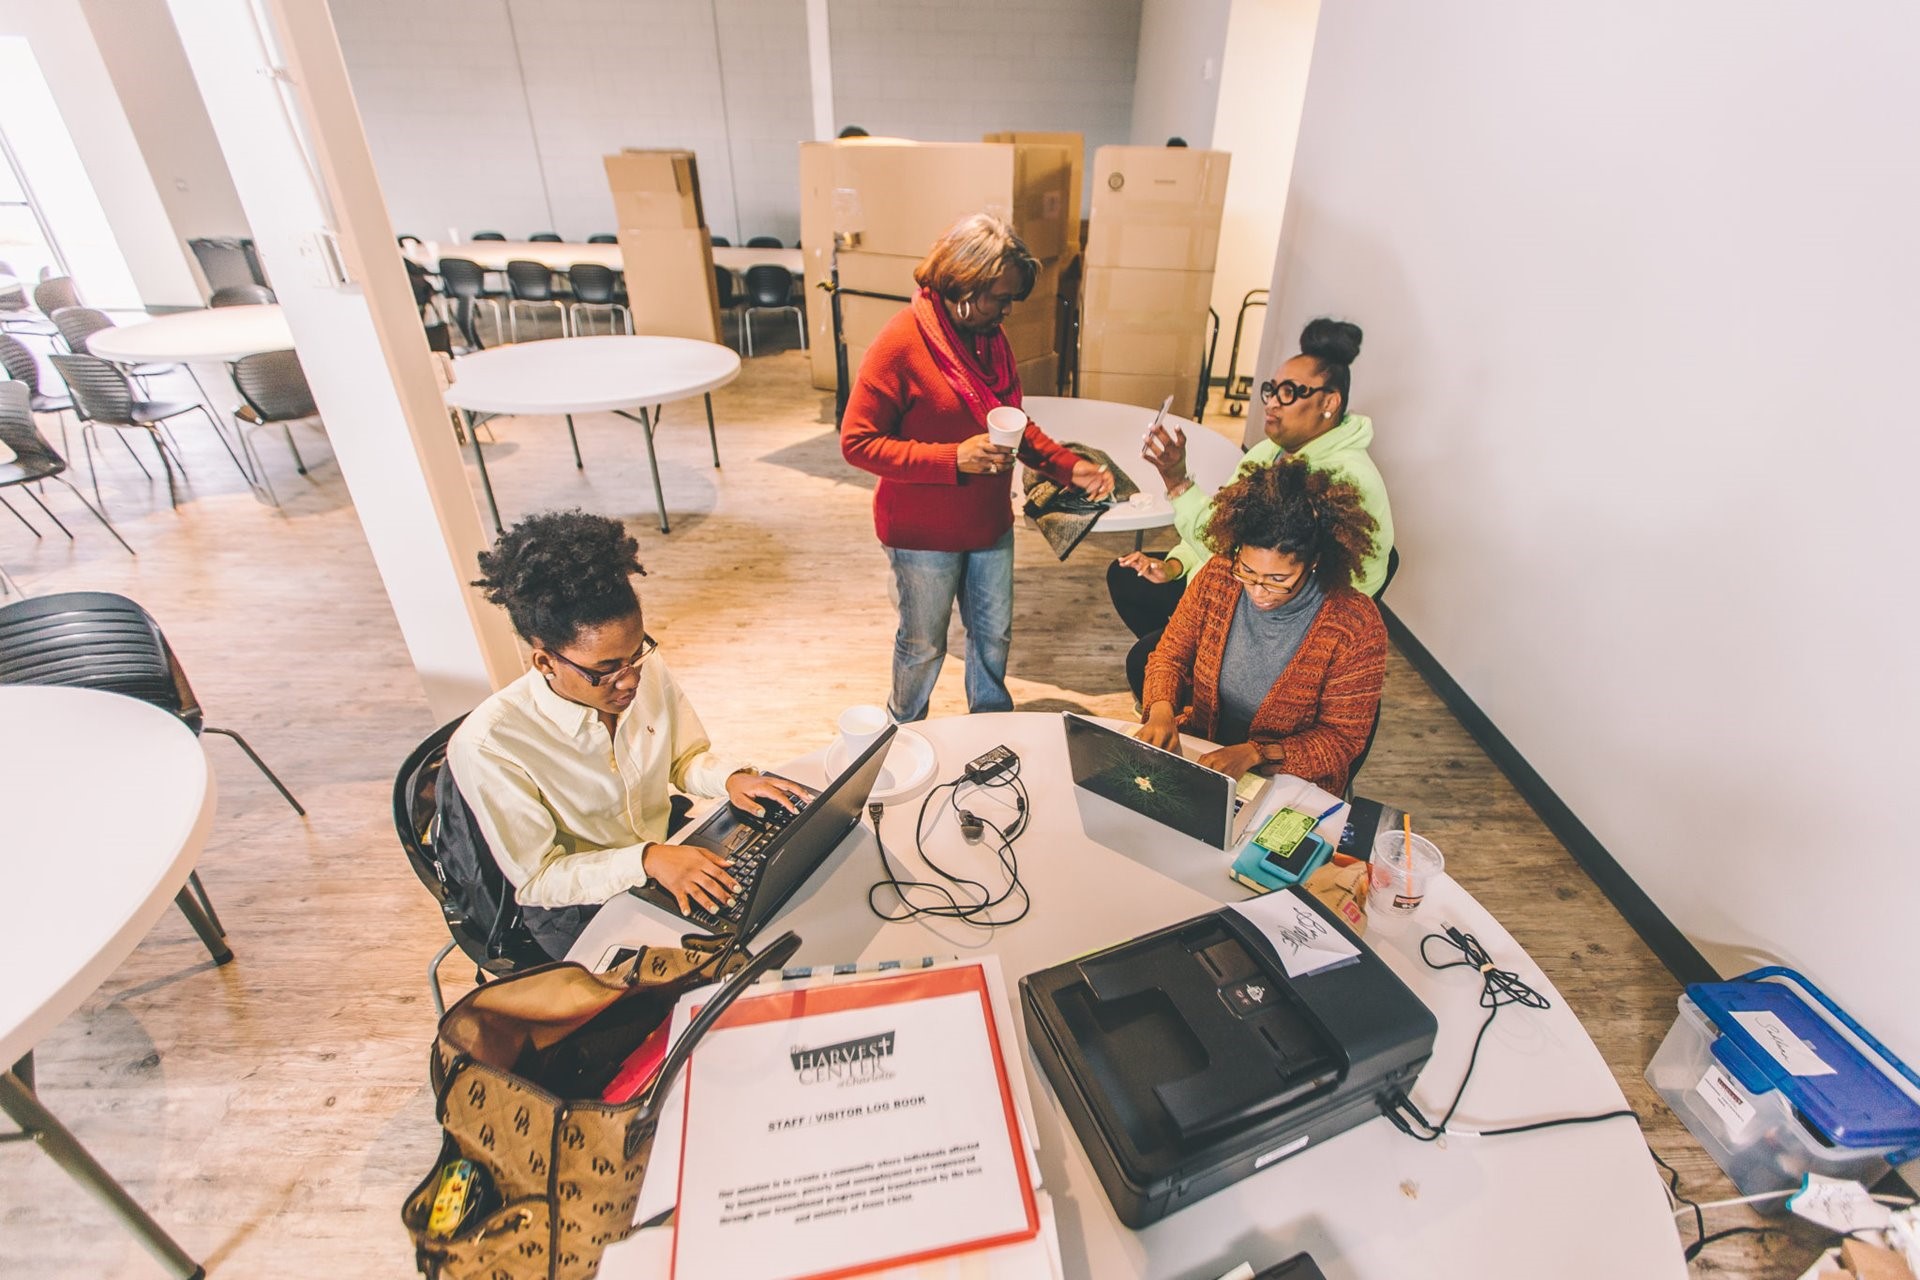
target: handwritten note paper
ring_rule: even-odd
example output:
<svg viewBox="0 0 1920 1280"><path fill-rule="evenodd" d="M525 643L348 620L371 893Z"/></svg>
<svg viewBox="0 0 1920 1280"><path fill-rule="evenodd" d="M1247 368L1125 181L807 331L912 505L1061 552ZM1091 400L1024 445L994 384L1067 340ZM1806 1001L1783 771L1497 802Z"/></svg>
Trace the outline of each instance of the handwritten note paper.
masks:
<svg viewBox="0 0 1920 1280"><path fill-rule="evenodd" d="M1325 920L1295 890L1289 889L1229 905L1258 928L1276 950L1289 977L1300 978L1358 959L1359 950L1345 935Z"/></svg>
<svg viewBox="0 0 1920 1280"><path fill-rule="evenodd" d="M1809 1044L1794 1033L1779 1016L1766 1011L1735 1011L1731 1015L1753 1038L1763 1050L1775 1059L1792 1075L1805 1077L1835 1074L1837 1070L1821 1058Z"/></svg>

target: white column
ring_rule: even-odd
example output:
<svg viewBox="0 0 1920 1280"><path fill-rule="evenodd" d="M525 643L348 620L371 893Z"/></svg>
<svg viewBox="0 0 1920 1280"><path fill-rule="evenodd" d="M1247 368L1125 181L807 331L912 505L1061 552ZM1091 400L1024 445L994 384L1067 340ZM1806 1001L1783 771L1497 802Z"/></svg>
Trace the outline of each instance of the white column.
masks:
<svg viewBox="0 0 1920 1280"><path fill-rule="evenodd" d="M828 0L806 0L809 64L812 110L815 141L829 141L835 137Z"/></svg>
<svg viewBox="0 0 1920 1280"><path fill-rule="evenodd" d="M261 32L250 0L168 0L253 234L287 317L349 491L431 707L441 720L459 714L523 670L516 643L505 616L467 586L486 538L438 389L423 332L374 171L324 0L265 0L258 9L272 30Z"/></svg>

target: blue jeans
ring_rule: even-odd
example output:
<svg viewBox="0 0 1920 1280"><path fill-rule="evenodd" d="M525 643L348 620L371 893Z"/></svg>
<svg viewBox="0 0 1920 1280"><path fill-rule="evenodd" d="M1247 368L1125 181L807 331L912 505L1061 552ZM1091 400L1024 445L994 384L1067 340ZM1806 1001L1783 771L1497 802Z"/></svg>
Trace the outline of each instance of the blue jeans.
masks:
<svg viewBox="0 0 1920 1280"><path fill-rule="evenodd" d="M1013 533L1010 528L993 546L980 551L954 552L884 548L894 571L893 594L900 614L895 643L889 712L898 723L924 720L946 652L949 623L956 597L967 637L965 685L970 713L1010 711L1013 704L1005 684L1013 614Z"/></svg>

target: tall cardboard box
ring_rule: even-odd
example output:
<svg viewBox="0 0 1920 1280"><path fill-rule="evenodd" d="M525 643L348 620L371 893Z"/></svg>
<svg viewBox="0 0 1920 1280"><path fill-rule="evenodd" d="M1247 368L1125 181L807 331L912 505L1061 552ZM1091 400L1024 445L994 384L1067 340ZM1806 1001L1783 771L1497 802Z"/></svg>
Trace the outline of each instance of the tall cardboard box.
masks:
<svg viewBox="0 0 1920 1280"><path fill-rule="evenodd" d="M1107 146L1095 151L1091 213L1086 250L1087 266L1212 272L1215 265L1231 154L1185 148Z"/></svg>
<svg viewBox="0 0 1920 1280"><path fill-rule="evenodd" d="M690 151L630 149L602 158L617 214L618 235L636 333L720 342L722 337L709 234L705 226L695 156Z"/></svg>
<svg viewBox="0 0 1920 1280"><path fill-rule="evenodd" d="M837 255L842 286L910 297L914 290L912 271L931 246L955 221L971 212L990 212L1006 218L1043 265L1032 295L1016 309L1008 334L1022 360L1056 351L1054 324L1063 251L1075 239L1077 199L1069 196L1074 154L1066 146L1036 143L917 143L905 140L868 138L801 144L802 240L811 304L814 386L832 390L836 374L830 306L814 286L831 279ZM851 368L881 322L901 305L874 300L842 298L843 330Z"/></svg>
<svg viewBox="0 0 1920 1280"><path fill-rule="evenodd" d="M1084 180L1085 143L1083 133L1071 132L1000 131L983 135L983 142L1020 145L1057 146L1067 150L1069 162L1065 232L1065 244L1061 257L1069 261L1079 254L1084 245L1081 205L1085 193Z"/></svg>
<svg viewBox="0 0 1920 1280"><path fill-rule="evenodd" d="M1095 152L1092 211L1085 252L1078 359L1080 396L1156 408L1170 394L1178 412L1192 412L1207 353L1210 300L1230 158L1225 152L1160 147L1104 147Z"/></svg>

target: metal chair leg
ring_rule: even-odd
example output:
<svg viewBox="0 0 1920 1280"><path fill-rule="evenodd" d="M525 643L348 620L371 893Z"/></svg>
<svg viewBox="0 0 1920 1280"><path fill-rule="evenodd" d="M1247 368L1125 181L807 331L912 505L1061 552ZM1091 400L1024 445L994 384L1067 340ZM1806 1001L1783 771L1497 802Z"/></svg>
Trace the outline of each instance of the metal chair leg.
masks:
<svg viewBox="0 0 1920 1280"><path fill-rule="evenodd" d="M704 395L707 420L709 428L710 441L715 469L719 468L721 464L717 446L717 436L715 429L711 392Z"/></svg>
<svg viewBox="0 0 1920 1280"><path fill-rule="evenodd" d="M253 478L219 426L218 421L212 412L204 404L193 407L205 416L211 428L226 450L245 480L251 485Z"/></svg>
<svg viewBox="0 0 1920 1280"><path fill-rule="evenodd" d="M439 973L439 967L446 957L454 950L455 942L450 939L434 956L428 965L428 978L432 1002L437 1016L445 1014L445 1007Z"/></svg>
<svg viewBox="0 0 1920 1280"><path fill-rule="evenodd" d="M800 307L791 308L795 316L800 348L805 351L808 347L806 327L804 317Z"/></svg>
<svg viewBox="0 0 1920 1280"><path fill-rule="evenodd" d="M95 434L95 429L91 423L83 423L82 428L82 439L88 465L90 481L95 495L95 501L100 508L104 509L104 502L99 489L92 442Z"/></svg>
<svg viewBox="0 0 1920 1280"><path fill-rule="evenodd" d="M76 487L62 476L58 478L88 510L116 539L131 555L138 555L100 510L88 502Z"/></svg>
<svg viewBox="0 0 1920 1280"><path fill-rule="evenodd" d="M40 1102L30 1083L31 1065L24 1080L16 1071L0 1073L0 1108L63 1170L104 1203L176 1280L204 1280L205 1271L170 1237Z"/></svg>
<svg viewBox="0 0 1920 1280"><path fill-rule="evenodd" d="M73 534L30 488L25 490L27 495L69 539L73 541Z"/></svg>
<svg viewBox="0 0 1920 1280"><path fill-rule="evenodd" d="M574 420L570 413L565 416L568 427L577 469L584 469L577 437Z"/></svg>
<svg viewBox="0 0 1920 1280"><path fill-rule="evenodd" d="M26 526L37 540L42 536L34 525L29 521L2 496L0 496L0 506L3 506L19 520L22 524Z"/></svg>
<svg viewBox="0 0 1920 1280"><path fill-rule="evenodd" d="M114 428L114 435L122 443L146 478L150 481L152 477L150 472L126 438L125 433L117 428Z"/></svg>
<svg viewBox="0 0 1920 1280"><path fill-rule="evenodd" d="M296 464L297 473L304 476L308 473L294 437L291 431L289 423L282 422L283 435Z"/></svg>
<svg viewBox="0 0 1920 1280"><path fill-rule="evenodd" d="M253 446L247 431L247 424L236 415L235 422L243 454L258 473L258 479L248 481L256 491L264 489L272 505L284 514L284 508L277 496L264 463Z"/></svg>
<svg viewBox="0 0 1920 1280"><path fill-rule="evenodd" d="M202 732L216 734L228 737L237 743L259 770L273 785L299 816L306 816L305 810L274 773L241 735L234 731L203 725Z"/></svg>
<svg viewBox="0 0 1920 1280"><path fill-rule="evenodd" d="M27 593L7 571L4 565L0 563L0 595L11 594L24 599Z"/></svg>

